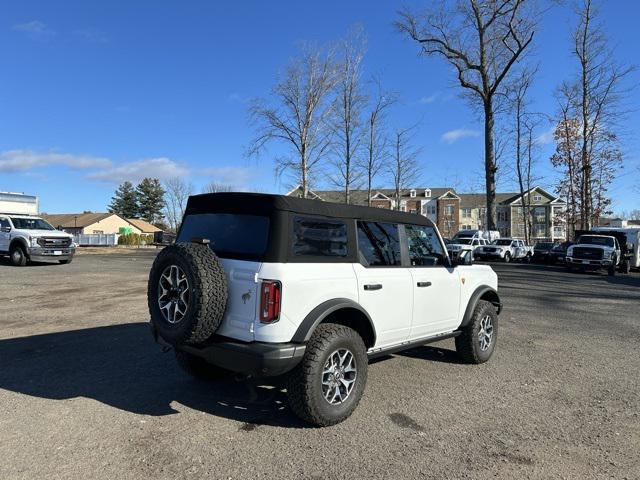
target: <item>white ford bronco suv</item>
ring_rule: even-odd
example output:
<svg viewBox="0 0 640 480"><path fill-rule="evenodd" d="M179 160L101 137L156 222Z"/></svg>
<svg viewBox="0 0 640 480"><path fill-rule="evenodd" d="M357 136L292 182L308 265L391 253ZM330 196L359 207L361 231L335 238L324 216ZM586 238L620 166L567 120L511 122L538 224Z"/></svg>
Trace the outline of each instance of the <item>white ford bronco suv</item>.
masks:
<svg viewBox="0 0 640 480"><path fill-rule="evenodd" d="M76 250L72 235L57 230L45 220L36 216L5 214L0 214L0 255L9 255L11 263L16 266L24 266L29 261L57 261L64 264L70 263Z"/></svg>
<svg viewBox="0 0 640 480"><path fill-rule="evenodd" d="M488 266L472 265L467 255L451 262L437 228L427 217L369 207L351 206L277 195L242 193L217 193L191 196L175 244L164 249L157 257L149 274L148 299L153 337L162 345L174 347L179 365L195 377L210 378L232 372L250 376L287 375L287 393L292 411L307 422L325 427L345 420L357 407L366 386L368 359L452 337L462 359L473 364L488 361L497 345L497 316L501 309L495 272Z"/></svg>

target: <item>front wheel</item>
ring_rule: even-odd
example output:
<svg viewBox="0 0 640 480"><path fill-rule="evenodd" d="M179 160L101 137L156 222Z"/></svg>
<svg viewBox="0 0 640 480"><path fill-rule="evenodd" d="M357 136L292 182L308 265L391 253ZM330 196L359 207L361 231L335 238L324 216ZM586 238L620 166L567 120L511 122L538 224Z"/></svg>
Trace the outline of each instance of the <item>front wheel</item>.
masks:
<svg viewBox="0 0 640 480"><path fill-rule="evenodd" d="M318 326L307 345L303 359L289 375L287 388L289 404L294 413L305 421L318 426L334 425L347 419L356 408L363 394L367 378L368 360L364 343L359 334L352 329L342 325L327 323Z"/></svg>
<svg viewBox="0 0 640 480"><path fill-rule="evenodd" d="M498 331L497 314L494 305L487 301L479 300L474 310L473 316L468 324L462 328L461 334L455 338L456 350L465 362L475 364L484 363L491 357L496 345Z"/></svg>
<svg viewBox="0 0 640 480"><path fill-rule="evenodd" d="M504 257L504 261L505 263L509 263L511 260L511 254L508 252L506 252Z"/></svg>
<svg viewBox="0 0 640 480"><path fill-rule="evenodd" d="M610 266L608 268L608 275L611 276L615 276L616 274L616 259L614 258L612 258L612 262Z"/></svg>
<svg viewBox="0 0 640 480"><path fill-rule="evenodd" d="M17 266L25 266L27 263L27 256L25 251L23 247L19 245L14 245L10 251L10 257L12 265Z"/></svg>

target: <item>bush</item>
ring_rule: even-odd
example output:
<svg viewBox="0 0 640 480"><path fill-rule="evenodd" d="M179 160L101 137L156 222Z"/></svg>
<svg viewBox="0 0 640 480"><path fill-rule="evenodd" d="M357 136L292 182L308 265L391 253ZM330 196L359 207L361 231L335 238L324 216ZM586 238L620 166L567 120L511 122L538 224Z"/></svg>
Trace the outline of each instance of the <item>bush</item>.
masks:
<svg viewBox="0 0 640 480"><path fill-rule="evenodd" d="M118 245L133 246L149 245L153 244L154 240L154 236L150 234L147 235L145 234L130 233L128 234L120 235L118 239Z"/></svg>

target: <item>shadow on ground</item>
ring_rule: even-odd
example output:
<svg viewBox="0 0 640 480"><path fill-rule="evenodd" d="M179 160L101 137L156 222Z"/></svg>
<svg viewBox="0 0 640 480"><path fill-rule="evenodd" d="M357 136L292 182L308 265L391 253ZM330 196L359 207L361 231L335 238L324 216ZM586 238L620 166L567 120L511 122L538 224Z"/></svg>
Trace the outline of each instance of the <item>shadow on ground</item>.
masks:
<svg viewBox="0 0 640 480"><path fill-rule="evenodd" d="M58 400L79 397L90 398L122 410L139 414L159 416L177 413L170 405L175 402L203 412L243 422L247 425L262 424L298 428L306 426L288 410L282 379L274 379L238 382L232 379L215 382L203 382L192 379L180 370L175 363L173 352L162 353L160 347L153 342L146 323L133 323L0 340L0 388L36 397Z"/></svg>

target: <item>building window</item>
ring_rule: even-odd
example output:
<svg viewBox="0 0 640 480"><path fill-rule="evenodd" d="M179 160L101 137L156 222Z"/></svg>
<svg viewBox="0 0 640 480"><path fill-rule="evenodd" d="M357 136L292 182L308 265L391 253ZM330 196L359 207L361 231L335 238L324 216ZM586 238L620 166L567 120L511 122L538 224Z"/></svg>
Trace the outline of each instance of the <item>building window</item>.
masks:
<svg viewBox="0 0 640 480"><path fill-rule="evenodd" d="M462 230L471 230L472 228L472 226L467 224L466 225L462 225Z"/></svg>
<svg viewBox="0 0 640 480"><path fill-rule="evenodd" d="M535 202L539 202L542 201L542 196L540 195L534 195L533 197L533 201Z"/></svg>
<svg viewBox="0 0 640 480"><path fill-rule="evenodd" d="M424 194L424 195L426 198L430 198L431 196L431 190L429 189L425 189Z"/></svg>
<svg viewBox="0 0 640 480"><path fill-rule="evenodd" d="M454 206L452 205L445 205L444 210L444 214L448 216L453 216L454 214Z"/></svg>
<svg viewBox="0 0 640 480"><path fill-rule="evenodd" d="M400 207L400 211L405 212L406 212L406 205L401 205Z"/></svg>
<svg viewBox="0 0 640 480"><path fill-rule="evenodd" d="M410 190L410 196L411 198L415 198L416 196L416 191L417 190L414 189Z"/></svg>
<svg viewBox="0 0 640 480"><path fill-rule="evenodd" d="M504 210L501 210L497 211L497 220L502 222L506 222L507 220L507 212Z"/></svg>
<svg viewBox="0 0 640 480"><path fill-rule="evenodd" d="M559 226L555 226L553 230L554 230L554 237L560 237L564 236L564 231L563 227Z"/></svg>
<svg viewBox="0 0 640 480"><path fill-rule="evenodd" d="M462 208L462 218L471 218L471 208Z"/></svg>

